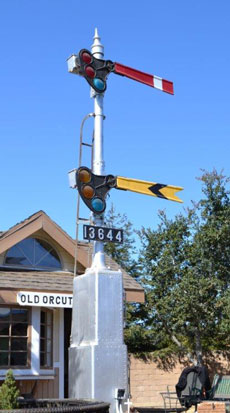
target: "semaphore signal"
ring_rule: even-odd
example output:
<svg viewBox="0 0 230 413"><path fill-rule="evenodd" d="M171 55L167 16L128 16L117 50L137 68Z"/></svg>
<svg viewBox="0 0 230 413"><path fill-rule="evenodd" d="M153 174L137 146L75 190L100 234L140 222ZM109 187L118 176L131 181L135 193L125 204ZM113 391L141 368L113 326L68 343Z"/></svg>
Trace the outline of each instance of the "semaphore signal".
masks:
<svg viewBox="0 0 230 413"><path fill-rule="evenodd" d="M124 399L128 399L127 351L123 339L123 323L124 293L121 271L111 270L105 262L104 242L114 242L123 243L123 230L104 226L104 212L106 208L106 200L108 193L112 188L131 191L178 202L182 202L175 194L183 188L158 183L105 174L105 167L103 151L103 127L104 119L103 102L108 75L112 73L132 79L167 93L173 94L173 83L169 81L109 60L104 60L104 49L96 28L91 52L86 49L81 49L78 55L72 55L68 60L68 70L85 78L91 88L90 95L94 102L94 111L85 117L82 122L80 137L79 168L69 172L70 187L78 189L78 194L75 250L73 312L70 353L70 396L74 398L98 398L109 401L111 413L121 412ZM91 267L87 269L84 275L77 276L77 255L79 250L78 237L78 223L86 220L91 225L84 225L83 238L93 242L93 253ZM82 144L86 145L82 140L82 130L85 120L92 116L94 117L94 130L92 144L88 144L92 149L92 166L88 168L81 165ZM79 213L80 198L91 211L90 220L80 218Z"/></svg>
<svg viewBox="0 0 230 413"><path fill-rule="evenodd" d="M77 188L80 196L83 201L90 210L97 215L101 215L106 209L106 201L105 201L108 191L113 188L122 190L126 190L177 202L183 202L175 193L182 190L184 188L176 186L163 184L153 182L140 180L131 178L109 175L96 175L88 168L83 166L75 170L71 171L72 176L70 180L72 182L71 187L73 188Z"/></svg>
<svg viewBox="0 0 230 413"><path fill-rule="evenodd" d="M170 94L174 94L173 86L173 82L164 79L160 77L137 70L119 63L113 62L110 60L99 59L93 56L91 52L86 49L81 49L78 55L72 55L68 60L68 72L78 74L84 77L93 89L98 93L104 93L106 89L106 80L108 76L111 72L131 79L147 85L165 92Z"/></svg>

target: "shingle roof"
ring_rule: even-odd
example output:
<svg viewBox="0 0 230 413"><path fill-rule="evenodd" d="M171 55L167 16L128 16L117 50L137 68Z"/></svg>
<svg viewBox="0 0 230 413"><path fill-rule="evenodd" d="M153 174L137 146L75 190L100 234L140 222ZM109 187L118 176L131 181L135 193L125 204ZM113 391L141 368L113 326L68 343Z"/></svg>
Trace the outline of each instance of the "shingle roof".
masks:
<svg viewBox="0 0 230 413"><path fill-rule="evenodd" d="M0 271L0 289L8 289L21 290L25 289L28 290L53 291L53 292L57 291L68 292L72 293L73 289L73 273L67 272L47 272L33 271L27 272L19 271L21 272L7 271ZM124 286L125 290L135 290L143 291L142 287L133 279L127 274L123 272L123 278Z"/></svg>

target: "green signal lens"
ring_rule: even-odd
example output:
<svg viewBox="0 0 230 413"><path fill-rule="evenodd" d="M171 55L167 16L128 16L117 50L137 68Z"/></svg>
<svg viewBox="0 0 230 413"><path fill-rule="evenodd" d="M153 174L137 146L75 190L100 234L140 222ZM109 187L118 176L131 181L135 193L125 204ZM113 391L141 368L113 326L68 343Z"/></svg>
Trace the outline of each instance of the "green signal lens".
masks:
<svg viewBox="0 0 230 413"><path fill-rule="evenodd" d="M104 91L106 86L105 87L105 82L99 78L94 78L93 83L96 88L101 91Z"/></svg>
<svg viewBox="0 0 230 413"><path fill-rule="evenodd" d="M85 169L81 169L78 173L78 175L80 182L85 183L89 183L91 180L91 175L89 171Z"/></svg>
<svg viewBox="0 0 230 413"><path fill-rule="evenodd" d="M96 212L103 212L105 208L105 203L102 199L98 198L94 198L92 201L92 206Z"/></svg>
<svg viewBox="0 0 230 413"><path fill-rule="evenodd" d="M83 196L87 199L92 199L95 193L94 188L89 185L86 185L82 187L81 191Z"/></svg>

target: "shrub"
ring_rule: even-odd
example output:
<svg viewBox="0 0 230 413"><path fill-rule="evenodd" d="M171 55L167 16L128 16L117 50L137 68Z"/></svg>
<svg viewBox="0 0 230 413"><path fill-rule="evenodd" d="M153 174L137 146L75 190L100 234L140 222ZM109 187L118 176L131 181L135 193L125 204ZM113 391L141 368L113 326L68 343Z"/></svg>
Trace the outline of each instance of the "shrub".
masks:
<svg viewBox="0 0 230 413"><path fill-rule="evenodd" d="M13 409L18 407L18 406L17 397L18 399L20 393L18 389L17 388L15 378L14 378L12 370L9 370L6 375L5 382L1 385L0 390L0 409Z"/></svg>

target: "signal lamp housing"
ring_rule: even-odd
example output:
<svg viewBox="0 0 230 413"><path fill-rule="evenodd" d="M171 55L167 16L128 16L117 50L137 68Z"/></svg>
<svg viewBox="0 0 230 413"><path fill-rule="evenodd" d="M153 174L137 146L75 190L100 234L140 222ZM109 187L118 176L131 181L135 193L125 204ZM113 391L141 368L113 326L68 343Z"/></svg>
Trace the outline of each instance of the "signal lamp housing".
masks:
<svg viewBox="0 0 230 413"><path fill-rule="evenodd" d="M113 62L95 58L87 49L81 49L78 56L77 61L78 66L79 64L79 74L85 77L85 78L92 88L98 93L103 93L106 89L106 80L109 73L113 70L114 66Z"/></svg>
<svg viewBox="0 0 230 413"><path fill-rule="evenodd" d="M106 208L106 204L105 199L108 192L113 185L114 177L111 175L105 176L101 176L93 174L89 168L85 167L79 167L76 173L77 179L77 185L79 193L82 199L89 209L94 213L98 215L102 214Z"/></svg>

